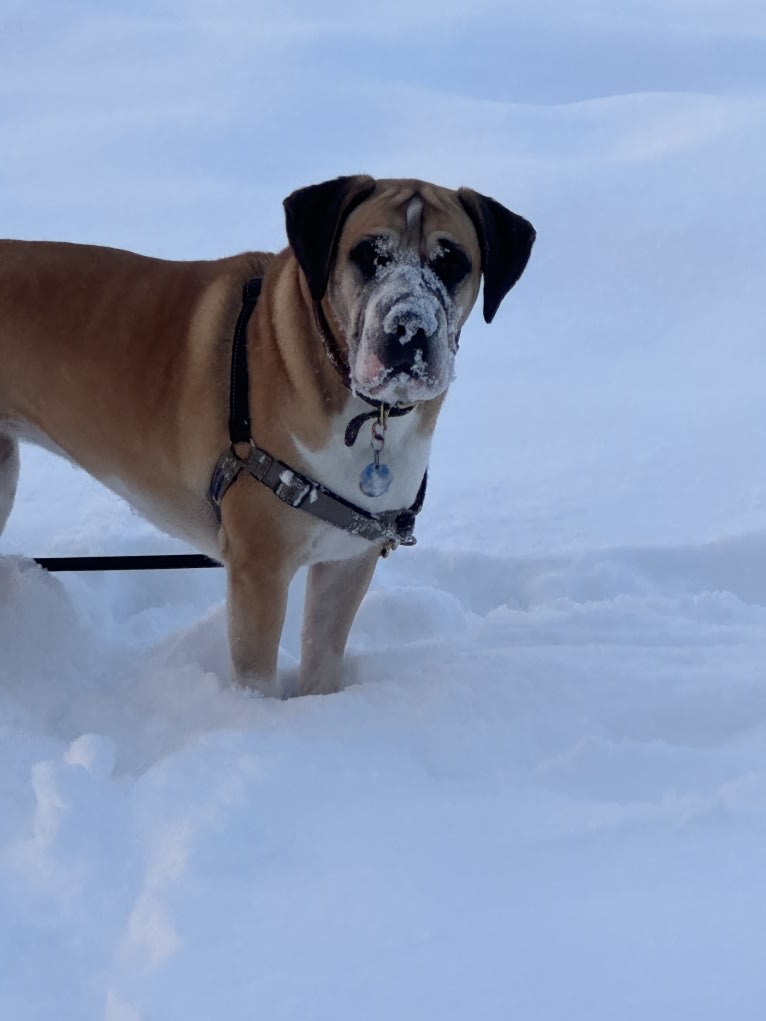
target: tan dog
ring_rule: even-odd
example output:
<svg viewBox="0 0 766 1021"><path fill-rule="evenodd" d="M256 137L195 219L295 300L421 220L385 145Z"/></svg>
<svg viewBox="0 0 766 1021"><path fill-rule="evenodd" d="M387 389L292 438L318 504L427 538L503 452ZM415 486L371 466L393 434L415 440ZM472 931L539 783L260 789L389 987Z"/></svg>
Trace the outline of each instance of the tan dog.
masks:
<svg viewBox="0 0 766 1021"><path fill-rule="evenodd" d="M289 248L278 254L250 253L214 261L171 262L106 248L41 242L0 242L0 531L10 511L18 473L18 439L32 440L69 458L128 500L155 524L223 562L227 568L229 633L235 675L240 683L277 695L336 691L347 635L381 552L408 541L422 497L432 431L452 373L459 335L484 279L484 316L488 323L525 267L535 235L529 222L468 188L454 192L415 180L380 180L357 175L302 189L285 200ZM275 669L289 582L300 565L309 564L298 692L280 692ZM242 314L243 285L252 277L263 277L261 297ZM240 333L239 354L231 395L232 336ZM226 435L230 395L232 428Z"/></svg>

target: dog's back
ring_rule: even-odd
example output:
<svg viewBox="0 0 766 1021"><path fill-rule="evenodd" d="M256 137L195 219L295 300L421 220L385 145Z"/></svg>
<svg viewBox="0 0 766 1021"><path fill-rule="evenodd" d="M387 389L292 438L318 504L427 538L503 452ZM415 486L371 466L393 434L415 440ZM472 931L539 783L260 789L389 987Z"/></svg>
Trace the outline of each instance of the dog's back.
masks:
<svg viewBox="0 0 766 1021"><path fill-rule="evenodd" d="M148 257L119 249L57 242L0 241L0 530L10 512L18 471L18 439L30 440L66 456L128 498L133 490L153 493L164 478L177 477L177 463L169 471L168 460L178 453L180 383L191 372L209 375L209 387L225 392L229 342L244 279L263 272L272 257L267 253L249 253L219 260L173 261ZM129 467L128 487L115 485L109 471L115 456ZM216 397L225 409L225 397Z"/></svg>

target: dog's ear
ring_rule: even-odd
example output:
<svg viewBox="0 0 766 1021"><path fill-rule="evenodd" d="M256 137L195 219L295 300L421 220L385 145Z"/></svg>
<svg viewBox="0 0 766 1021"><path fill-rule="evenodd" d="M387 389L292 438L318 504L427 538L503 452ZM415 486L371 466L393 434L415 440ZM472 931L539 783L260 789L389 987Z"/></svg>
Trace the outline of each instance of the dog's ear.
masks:
<svg viewBox="0 0 766 1021"><path fill-rule="evenodd" d="M370 195L375 186L374 178L364 175L342 177L295 191L284 200L287 236L291 247L306 277L313 299L320 301L326 290L342 227L350 212Z"/></svg>
<svg viewBox="0 0 766 1021"><path fill-rule="evenodd" d="M483 277L483 315L487 324L492 321L504 297L519 279L527 264L536 235L534 228L526 219L512 212L493 199L467 188L460 188L457 193L461 203L472 221L480 243Z"/></svg>

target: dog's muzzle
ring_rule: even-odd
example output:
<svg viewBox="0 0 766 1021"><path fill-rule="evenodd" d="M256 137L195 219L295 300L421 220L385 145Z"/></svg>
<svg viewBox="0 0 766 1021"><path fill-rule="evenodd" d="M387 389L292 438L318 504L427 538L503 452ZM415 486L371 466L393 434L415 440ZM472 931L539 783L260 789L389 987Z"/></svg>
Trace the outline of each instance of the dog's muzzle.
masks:
<svg viewBox="0 0 766 1021"><path fill-rule="evenodd" d="M453 350L450 341L450 322L449 309L443 295L425 281L423 273L408 266L396 271L376 289L366 307L361 335L354 362L354 382L360 390L375 398L387 400L419 400L431 398L446 389L451 377L450 367Z"/></svg>
<svg viewBox="0 0 766 1021"><path fill-rule="evenodd" d="M432 352L439 342L439 325L435 315L425 319L420 313L405 306L396 306L384 319L382 336L378 343L379 353L382 362L391 373L411 373L415 370L422 370L430 361Z"/></svg>

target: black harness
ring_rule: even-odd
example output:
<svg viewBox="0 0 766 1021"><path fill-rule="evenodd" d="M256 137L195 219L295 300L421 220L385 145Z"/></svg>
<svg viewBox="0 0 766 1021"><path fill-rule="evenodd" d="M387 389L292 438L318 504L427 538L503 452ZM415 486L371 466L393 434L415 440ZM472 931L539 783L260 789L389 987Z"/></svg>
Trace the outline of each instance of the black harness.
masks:
<svg viewBox="0 0 766 1021"><path fill-rule="evenodd" d="M210 499L219 522L221 502L229 488L243 471L265 485L283 502L349 533L381 545L384 555L402 545L415 545L414 529L416 516L422 508L426 492L427 472L423 478L414 503L407 509L371 513L347 500L258 447L252 439L249 406L249 374L247 358L247 327L261 291L262 280L255 277L244 286L242 305L233 336L230 388L229 434L231 445L218 461L214 470L209 491ZM315 303L316 325L330 360L346 385L350 386L349 374L320 305ZM390 406L364 398L375 409L352 418L346 430L345 441L347 446L353 445L364 421L379 416L382 407L390 418L408 413L414 406ZM247 443L249 452L243 457L238 454L235 446Z"/></svg>

